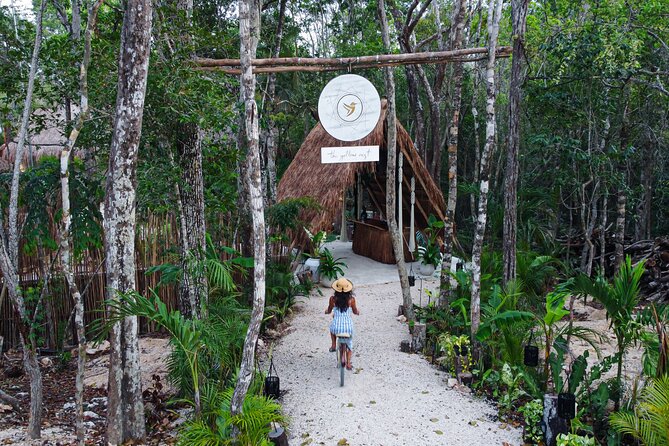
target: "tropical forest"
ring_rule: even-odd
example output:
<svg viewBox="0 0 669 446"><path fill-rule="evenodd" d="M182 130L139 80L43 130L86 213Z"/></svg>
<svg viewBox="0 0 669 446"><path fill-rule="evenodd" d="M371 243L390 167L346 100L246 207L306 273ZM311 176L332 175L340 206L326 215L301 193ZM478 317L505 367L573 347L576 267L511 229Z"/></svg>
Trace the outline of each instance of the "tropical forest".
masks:
<svg viewBox="0 0 669 446"><path fill-rule="evenodd" d="M0 445L365 446L530 445L561 446L661 446L669 444L669 0L0 0Z"/></svg>

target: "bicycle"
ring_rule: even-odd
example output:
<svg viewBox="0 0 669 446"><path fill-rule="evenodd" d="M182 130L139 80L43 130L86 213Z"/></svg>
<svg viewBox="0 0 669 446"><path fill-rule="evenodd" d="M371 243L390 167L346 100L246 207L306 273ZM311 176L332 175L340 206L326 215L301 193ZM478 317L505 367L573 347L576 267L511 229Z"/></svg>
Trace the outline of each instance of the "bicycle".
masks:
<svg viewBox="0 0 669 446"><path fill-rule="evenodd" d="M337 366L340 371L340 387L344 387L345 376L346 360L346 356L348 348L347 343L343 340L351 338L349 333L337 333L336 336L337 349L336 347L337 355Z"/></svg>

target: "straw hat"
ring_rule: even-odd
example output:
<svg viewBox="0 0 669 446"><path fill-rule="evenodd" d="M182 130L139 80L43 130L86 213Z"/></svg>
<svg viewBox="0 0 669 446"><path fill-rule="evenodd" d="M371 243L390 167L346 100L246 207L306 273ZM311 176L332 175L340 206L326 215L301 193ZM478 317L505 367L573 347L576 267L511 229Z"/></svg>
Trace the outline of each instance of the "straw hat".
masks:
<svg viewBox="0 0 669 446"><path fill-rule="evenodd" d="M342 277L334 282L332 285L332 287L335 291L340 292L349 292L353 289L353 285L352 282L347 279Z"/></svg>

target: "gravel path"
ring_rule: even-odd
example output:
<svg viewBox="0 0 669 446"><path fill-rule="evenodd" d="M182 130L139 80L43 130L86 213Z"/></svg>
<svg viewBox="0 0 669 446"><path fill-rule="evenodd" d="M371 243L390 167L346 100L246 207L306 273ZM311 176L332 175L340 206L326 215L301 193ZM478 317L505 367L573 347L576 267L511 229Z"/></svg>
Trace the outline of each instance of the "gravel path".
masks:
<svg viewBox="0 0 669 446"><path fill-rule="evenodd" d="M356 332L354 343L353 371L347 371L345 387L339 385L335 354L328 351L330 343L327 327L331 316L324 314L330 292L322 288L323 296L315 295L296 306L296 312L287 335L275 346L274 359L281 381L281 389L286 392L281 401L285 412L290 418L289 437L292 446L318 445L383 446L487 445L522 444L520 430L511 428L497 420L496 411L492 406L458 390L447 390L445 382L448 376L417 355L410 355L399 351L400 340L408 339L407 328L395 319L401 294L398 282L372 286L358 286L355 291L361 316L353 316Z"/></svg>

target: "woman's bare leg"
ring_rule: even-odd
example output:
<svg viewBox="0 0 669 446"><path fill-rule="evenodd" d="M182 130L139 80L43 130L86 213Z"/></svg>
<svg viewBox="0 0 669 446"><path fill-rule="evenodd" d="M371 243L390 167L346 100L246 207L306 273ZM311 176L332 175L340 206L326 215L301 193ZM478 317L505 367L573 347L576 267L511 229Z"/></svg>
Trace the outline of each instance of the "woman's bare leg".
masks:
<svg viewBox="0 0 669 446"><path fill-rule="evenodd" d="M331 349L333 352L336 348L336 336L334 334L330 333L331 341Z"/></svg>

